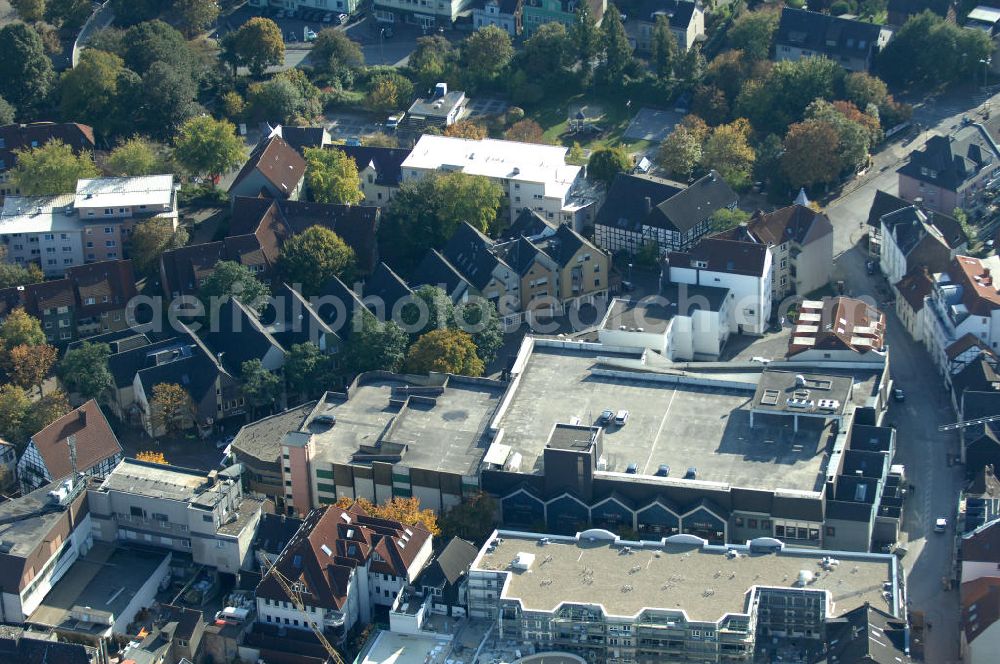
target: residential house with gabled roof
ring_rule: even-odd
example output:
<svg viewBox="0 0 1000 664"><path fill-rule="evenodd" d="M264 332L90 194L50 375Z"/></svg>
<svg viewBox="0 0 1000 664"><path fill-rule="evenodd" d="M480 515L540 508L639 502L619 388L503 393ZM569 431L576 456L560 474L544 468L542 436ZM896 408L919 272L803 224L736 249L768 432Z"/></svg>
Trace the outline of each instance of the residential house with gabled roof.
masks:
<svg viewBox="0 0 1000 664"><path fill-rule="evenodd" d="M832 59L850 72L867 72L872 68L876 54L887 44L892 34L891 30L875 24L786 6L782 8L779 24L774 37L775 61L792 60L817 56Z"/></svg>
<svg viewBox="0 0 1000 664"><path fill-rule="evenodd" d="M813 664L908 664L912 661L909 655L910 643L909 627L906 621L867 603L843 614L826 620L823 654L809 661Z"/></svg>
<svg viewBox="0 0 1000 664"><path fill-rule="evenodd" d="M512 39L521 35L523 28L523 14L524 0L476 0L473 4L472 13L473 25L476 30L489 25L497 26L507 32Z"/></svg>
<svg viewBox="0 0 1000 664"><path fill-rule="evenodd" d="M402 183L402 165L410 153L407 149L373 146L359 146L337 145L330 148L341 150L355 162L361 182L360 186L365 198L361 205L376 206L385 206L392 200Z"/></svg>
<svg viewBox="0 0 1000 664"><path fill-rule="evenodd" d="M649 53L651 49L653 31L657 21L662 17L667 20L671 32L677 40L681 53L689 50L696 42L705 38L705 28L704 9L697 0L642 0L629 6L629 19L624 25L630 40L637 51Z"/></svg>
<svg viewBox="0 0 1000 664"><path fill-rule="evenodd" d="M280 625L287 629L309 630L308 620L317 623L327 637L336 642L342 641L355 625L371 622L375 608L392 606L400 590L414 581L432 555L432 535L421 525L408 526L399 522L369 516L358 504L346 510L334 505L312 510L305 518L299 530L275 561L275 568L292 583L301 584L306 615L294 607L278 582L270 575L265 574L256 590L257 622L264 625Z"/></svg>
<svg viewBox="0 0 1000 664"><path fill-rule="evenodd" d="M895 283L913 269L926 268L931 272L944 271L955 257L967 249L968 239L959 222L950 216L913 205L887 213L881 217L880 269L890 283Z"/></svg>
<svg viewBox="0 0 1000 664"><path fill-rule="evenodd" d="M711 230L709 219L718 210L736 208L738 197L717 172L711 171L687 187L652 176L629 174L617 175L595 220L595 242L603 249L612 253L623 252L635 256L646 244L656 244L660 257L671 251L686 251Z"/></svg>
<svg viewBox="0 0 1000 664"><path fill-rule="evenodd" d="M478 554L478 548L470 542L454 536L423 570L413 584L421 590L425 598L430 598L432 612L448 615L458 615L462 614L458 609L464 610L468 605L468 580L470 568Z"/></svg>
<svg viewBox="0 0 1000 664"><path fill-rule="evenodd" d="M26 494L43 485L82 474L101 478L111 471L122 457L122 448L103 413L95 400L91 399L79 407L64 415L31 436L17 466L22 493Z"/></svg>
<svg viewBox="0 0 1000 664"><path fill-rule="evenodd" d="M377 312L380 305L383 311L391 315L394 306L399 302L404 301L413 296L414 291L399 275L383 262L380 262L370 277L365 280L363 291L366 304Z"/></svg>
<svg viewBox="0 0 1000 664"><path fill-rule="evenodd" d="M19 195L20 191L9 181L9 174L17 165L17 151L40 147L51 141L59 141L69 146L75 154L93 154L95 147L94 129L87 125L75 123L35 122L24 124L17 123L0 126L0 204L7 195Z"/></svg>
<svg viewBox="0 0 1000 664"><path fill-rule="evenodd" d="M575 12L578 2L585 1L589 6L593 17L598 27L602 22L604 14L609 4L607 0L526 0L523 11L523 27L525 39L529 37L535 33L541 25L550 22L558 22L563 24L569 29L575 21Z"/></svg>
<svg viewBox="0 0 1000 664"><path fill-rule="evenodd" d="M869 255L878 257L881 238L881 218L886 214L914 205L910 202L881 190L877 189L870 207L867 222L867 226L869 241Z"/></svg>
<svg viewBox="0 0 1000 664"><path fill-rule="evenodd" d="M231 199L241 196L298 200L302 193L306 163L304 159L295 149L279 136L271 135L260 142L251 152L248 159L234 179L228 190Z"/></svg>
<svg viewBox="0 0 1000 664"><path fill-rule="evenodd" d="M436 249L429 249L413 274L420 276L417 281L425 283L418 285L430 285L442 288L454 303L462 302L477 291L455 266Z"/></svg>
<svg viewBox="0 0 1000 664"><path fill-rule="evenodd" d="M1000 174L1000 149L984 125L973 123L963 126L947 136L936 135L927 140L923 148L910 153L909 160L896 171L899 177L899 196L905 200L919 201L924 208L951 215L955 208L972 210L982 205L982 194L987 185Z"/></svg>
<svg viewBox="0 0 1000 664"><path fill-rule="evenodd" d="M232 203L232 211L228 236L220 241L182 247L164 252L160 260L161 283L167 297L195 294L200 286L214 271L215 264L221 260L235 261L245 266L266 284L274 278L282 244L289 238L317 224L335 232L355 251L359 273L368 274L378 262L377 232L381 217L380 208L237 196Z"/></svg>
<svg viewBox="0 0 1000 664"><path fill-rule="evenodd" d="M933 274L933 289L925 302L929 312L925 315L924 343L947 384L950 369L949 348L958 340L970 333L982 344L994 352L1000 342L1000 293L993 276L1000 273L1000 258L993 256L983 259L959 255L952 261L947 270Z"/></svg>
<svg viewBox="0 0 1000 664"><path fill-rule="evenodd" d="M763 334L769 324L772 303L771 266L771 254L767 246L760 243L713 238L706 238L687 252L670 252L667 256L661 275L665 284L683 284L727 289L732 293L731 315L729 319L731 333L758 335Z"/></svg>
<svg viewBox="0 0 1000 664"><path fill-rule="evenodd" d="M963 661L969 664L988 664L995 661L1000 643L1000 576L985 576L972 581L963 581L960 591L961 614L960 645Z"/></svg>
<svg viewBox="0 0 1000 664"><path fill-rule="evenodd" d="M519 280L516 271L494 251L494 243L490 238L467 223L462 222L441 251L441 255L474 287L476 293L495 303L501 316L520 310L521 302Z"/></svg>
<svg viewBox="0 0 1000 664"><path fill-rule="evenodd" d="M78 339L104 333L123 330L128 327L126 311L129 302L137 293L132 265L130 260L113 260L81 265L67 269L63 278L0 290L0 318L5 317L13 308L20 307L40 321L50 344L63 345Z"/></svg>
<svg viewBox="0 0 1000 664"><path fill-rule="evenodd" d="M804 295L826 286L830 282L833 266L833 226L826 215L803 205L795 204L769 213L757 211L747 224L729 230L715 236L730 239L746 240L763 243L769 247L772 253L772 279L773 298L777 300L795 294Z"/></svg>
<svg viewBox="0 0 1000 664"><path fill-rule="evenodd" d="M297 152L304 157L304 150L308 148L321 148L332 144L332 139L328 130L324 127L294 127L279 124L273 127L264 122L263 129L269 136L279 136L291 147Z"/></svg>
<svg viewBox="0 0 1000 664"><path fill-rule="evenodd" d="M274 291L270 302L256 318L261 328L277 345L286 350L297 344L311 343L325 353L336 354L341 350L341 341L337 334L320 316L313 303L290 285L283 283Z"/></svg>
<svg viewBox="0 0 1000 664"><path fill-rule="evenodd" d="M861 300L845 297L827 297L820 301L806 300L800 303L795 323L788 346L787 359L797 361L869 363L884 365L886 360L885 333L886 318L884 313Z"/></svg>
<svg viewBox="0 0 1000 664"><path fill-rule="evenodd" d="M925 318L926 313L925 300L933 290L933 280L929 272L922 268L916 268L909 272L891 286L897 295L895 305L896 313L903 325L914 341L921 341L927 324Z"/></svg>
<svg viewBox="0 0 1000 664"><path fill-rule="evenodd" d="M6 627L0 633L0 657L5 661L18 662L18 664L104 664L107 660L106 649L83 644L59 641L57 634L50 632L46 633L18 628Z"/></svg>

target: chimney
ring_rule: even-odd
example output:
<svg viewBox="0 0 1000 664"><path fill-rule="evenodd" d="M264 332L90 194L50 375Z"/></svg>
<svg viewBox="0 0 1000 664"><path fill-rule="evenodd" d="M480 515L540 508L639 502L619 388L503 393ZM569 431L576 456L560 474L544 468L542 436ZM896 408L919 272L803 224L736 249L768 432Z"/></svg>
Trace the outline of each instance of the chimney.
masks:
<svg viewBox="0 0 1000 664"><path fill-rule="evenodd" d="M78 419L81 427L85 427L87 423L87 416L85 408L81 407L78 411Z"/></svg>
<svg viewBox="0 0 1000 664"><path fill-rule="evenodd" d="M647 215L651 213L652 207L651 197L647 196L644 198L645 206L645 210Z"/></svg>

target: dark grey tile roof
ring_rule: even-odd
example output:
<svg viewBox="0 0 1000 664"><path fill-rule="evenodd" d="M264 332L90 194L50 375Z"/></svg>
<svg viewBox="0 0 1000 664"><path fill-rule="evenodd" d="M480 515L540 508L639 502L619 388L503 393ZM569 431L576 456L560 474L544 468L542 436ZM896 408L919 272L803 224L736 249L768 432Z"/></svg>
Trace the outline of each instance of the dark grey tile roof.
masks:
<svg viewBox="0 0 1000 664"><path fill-rule="evenodd" d="M867 603L836 618L828 619L826 623L825 652L819 659L813 660L816 664L867 662L874 664L907 664L912 660L906 653L909 640L908 628L905 622L878 608Z"/></svg>
<svg viewBox="0 0 1000 664"><path fill-rule="evenodd" d="M734 206L738 203L737 195L721 176L713 170L677 194L658 204L655 209L659 211L660 222L652 225L675 229L680 232L686 232L708 218L718 210ZM657 215L653 214L651 219L656 221Z"/></svg>
<svg viewBox="0 0 1000 664"><path fill-rule="evenodd" d="M234 376L240 376L242 364L246 361L256 359L263 359L266 353L274 347L283 352L284 350L274 337L264 329L257 316L235 298L231 298L223 306L218 317L218 324L215 330L198 331L199 337L208 349L217 357L228 372Z"/></svg>
<svg viewBox="0 0 1000 664"><path fill-rule="evenodd" d="M377 297L384 302L389 312L394 304L413 294L413 290L407 285L405 281L388 266L384 262L380 262L370 277L364 282L364 298Z"/></svg>
<svg viewBox="0 0 1000 664"><path fill-rule="evenodd" d="M503 241L515 239L522 236L531 239L555 233L559 225L548 221L536 212L525 207L518 215L517 219L508 227L501 232L499 239Z"/></svg>
<svg viewBox="0 0 1000 664"><path fill-rule="evenodd" d="M672 28L680 30L686 30L690 24L696 4L693 0L640 0L629 5L629 11L630 17L643 22L655 23L659 15L663 15L667 17Z"/></svg>
<svg viewBox="0 0 1000 664"><path fill-rule="evenodd" d="M885 215L903 208L909 207L912 203L893 195L887 193L881 190L876 190L874 199L870 208L867 224L879 230L881 226L881 218Z"/></svg>
<svg viewBox="0 0 1000 664"><path fill-rule="evenodd" d="M285 515L264 513L261 517L254 540L253 549L260 550L276 555L282 551L302 525L302 519Z"/></svg>
<svg viewBox="0 0 1000 664"><path fill-rule="evenodd" d="M267 463L276 462L280 455L282 435L292 431L298 431L316 404L316 401L312 401L245 425L237 433L232 443L232 447L237 457L246 455Z"/></svg>
<svg viewBox="0 0 1000 664"><path fill-rule="evenodd" d="M494 270L503 263L493 252L493 241L467 223L462 223L440 253L478 290L483 291L492 278Z"/></svg>
<svg viewBox="0 0 1000 664"><path fill-rule="evenodd" d="M449 262L441 253L433 249L426 254L414 274L419 276L418 282L423 282L415 285L426 285L441 286L449 295L454 293L464 285L466 290L472 289L472 285L465 278L456 267Z"/></svg>
<svg viewBox="0 0 1000 664"><path fill-rule="evenodd" d="M881 29L880 25L836 17L829 15L784 6L775 36L775 44L792 46L824 55L838 60L842 57L867 58L877 43Z"/></svg>
<svg viewBox="0 0 1000 664"><path fill-rule="evenodd" d="M951 191L957 191L966 181L975 177L985 168L996 168L998 159L997 150L985 129L974 124L963 127L949 136L936 135L928 139L923 149L911 153L908 162L899 168L897 172L923 182L927 182Z"/></svg>
<svg viewBox="0 0 1000 664"><path fill-rule="evenodd" d="M670 265L682 268L690 268L693 261L700 261L706 264L705 270L753 276L760 276L764 274L764 267L768 250L767 246L763 244L714 238L706 238L688 252L669 252L668 257Z"/></svg>
<svg viewBox="0 0 1000 664"><path fill-rule="evenodd" d="M373 146L351 146L337 145L330 148L341 150L355 161L359 172L372 165L376 172L375 184L390 187L398 187L402 180L402 164L411 152L405 149Z"/></svg>
<svg viewBox="0 0 1000 664"><path fill-rule="evenodd" d="M324 132L324 127L291 127L282 125L281 130L281 136L291 147L304 156L304 150L307 148L315 148L323 146Z"/></svg>
<svg viewBox="0 0 1000 664"><path fill-rule="evenodd" d="M191 354L190 343L180 338L173 338L129 349L110 355L108 359L108 366L111 373L116 387L122 389L132 385L136 373L145 368L156 365L156 354L176 351L178 357L182 354Z"/></svg>
<svg viewBox="0 0 1000 664"><path fill-rule="evenodd" d="M652 176L633 174L617 174L609 189L605 201L598 212L595 223L603 226L635 228L643 224L656 206L681 192L685 188L677 183Z"/></svg>

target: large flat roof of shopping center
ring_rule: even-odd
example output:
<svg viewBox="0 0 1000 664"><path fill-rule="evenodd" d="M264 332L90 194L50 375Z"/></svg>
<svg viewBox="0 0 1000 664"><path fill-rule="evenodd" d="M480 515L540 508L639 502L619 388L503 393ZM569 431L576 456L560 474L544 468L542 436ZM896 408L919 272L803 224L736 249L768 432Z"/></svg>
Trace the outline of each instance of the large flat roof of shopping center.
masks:
<svg viewBox="0 0 1000 664"><path fill-rule="evenodd" d="M748 382L749 390L656 382L646 373L604 363L601 358L614 355L606 350L568 350L536 344L525 366L515 394L499 425L504 430L503 443L522 455L521 472L541 472L544 448L554 425L578 416L584 424L593 424L604 409L630 411L625 427L608 426L605 430L603 449L608 471L623 473L631 462L638 465L638 474L652 476L661 464L669 464L671 481L679 481L688 467L697 467L697 479L750 488L819 491L825 475L825 451L831 436L832 421L802 419L796 434L791 417L756 415L753 429L750 425L750 408L760 370L746 372L741 380ZM595 375L594 370L601 367L623 373L619 376ZM734 376L718 374L722 381ZM622 363L634 360L622 356Z"/></svg>
<svg viewBox="0 0 1000 664"><path fill-rule="evenodd" d="M893 613L883 596L884 584L893 582L894 558L889 555L834 552L839 564L826 571L820 560L830 552L786 549L778 553L750 553L745 547L737 557L726 557L726 547L646 542L626 553L612 540L589 541L584 532L578 539L553 537L545 547L539 544L540 535L518 534L500 531L501 543L490 553L483 549L472 568L510 571L510 580L501 597L520 600L525 610L552 611L561 603L601 604L608 615L633 616L646 607L684 610L690 620L717 621L728 613L746 613L748 595L753 585L796 589L800 571L810 571L816 578L803 588L830 591L835 617L866 603ZM535 555L527 571L515 569L511 563L522 552Z"/></svg>
<svg viewBox="0 0 1000 664"><path fill-rule="evenodd" d="M361 660L361 664L443 664L451 660L447 658L451 652L451 644L448 640L426 636L397 633L385 630L379 633L372 645Z"/></svg>
<svg viewBox="0 0 1000 664"><path fill-rule="evenodd" d="M504 391L504 385L496 381L449 377L447 384L439 394L424 393L426 398L413 398L421 389L398 379L374 380L353 387L347 400L326 397L302 425L302 431L312 433L314 453L320 462L351 463L362 446L382 445L386 449L393 443L406 445L401 462L409 467L475 476L487 446L486 429ZM323 412L336 415L336 424L330 427L314 420ZM411 389L411 397L403 408L398 404L406 397L406 389Z"/></svg>

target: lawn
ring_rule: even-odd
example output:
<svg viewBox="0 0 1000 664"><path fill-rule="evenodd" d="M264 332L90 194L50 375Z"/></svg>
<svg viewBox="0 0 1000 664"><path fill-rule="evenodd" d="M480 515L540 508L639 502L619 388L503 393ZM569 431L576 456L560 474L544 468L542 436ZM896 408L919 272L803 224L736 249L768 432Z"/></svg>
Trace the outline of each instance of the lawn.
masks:
<svg viewBox="0 0 1000 664"><path fill-rule="evenodd" d="M601 147L623 145L632 153L644 153L653 145L651 141L626 139L622 136L639 107L628 108L624 100L596 98L579 94L567 98L542 102L537 106L528 110L528 116L538 122L544 130L544 139L553 144L560 144L570 148L577 141L584 150L592 150ZM588 123L601 129L600 133L569 133L569 118L583 107Z"/></svg>

